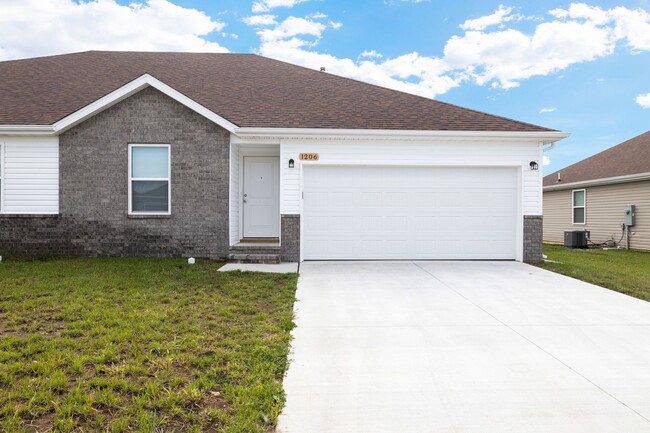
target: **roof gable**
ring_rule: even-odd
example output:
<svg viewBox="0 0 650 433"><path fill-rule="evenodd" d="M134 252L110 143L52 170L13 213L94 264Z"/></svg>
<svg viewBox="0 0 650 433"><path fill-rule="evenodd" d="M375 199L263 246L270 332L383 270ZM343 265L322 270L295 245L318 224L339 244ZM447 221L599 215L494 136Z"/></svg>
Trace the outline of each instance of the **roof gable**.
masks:
<svg viewBox="0 0 650 433"><path fill-rule="evenodd" d="M544 187L560 188L564 185L601 179L618 178L622 176L629 176L642 173L650 173L650 131L640 135L567 167L545 176L543 182ZM558 173L560 173L561 179L558 183Z"/></svg>
<svg viewBox="0 0 650 433"><path fill-rule="evenodd" d="M87 119L138 92L146 87L150 86L154 88L212 121L230 132L234 132L236 126L210 110L148 74L145 74L141 76L86 106L74 112L53 124L53 133L59 133L71 128Z"/></svg>
<svg viewBox="0 0 650 433"><path fill-rule="evenodd" d="M5 62L0 62L0 125L63 125L85 109L110 95L114 96L143 76L147 76L179 95L205 110L205 115L215 116L226 125L254 128L303 128L369 130L468 131L536 132L554 132L553 130L404 93L250 54L143 53L139 52L86 52Z"/></svg>

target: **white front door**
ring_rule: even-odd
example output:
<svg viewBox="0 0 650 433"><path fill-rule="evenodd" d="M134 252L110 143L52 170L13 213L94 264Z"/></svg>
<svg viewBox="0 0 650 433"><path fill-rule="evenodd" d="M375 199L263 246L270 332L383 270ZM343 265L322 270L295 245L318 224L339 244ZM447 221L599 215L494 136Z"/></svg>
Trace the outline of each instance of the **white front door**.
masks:
<svg viewBox="0 0 650 433"><path fill-rule="evenodd" d="M279 157L244 157L243 196L243 238L279 238Z"/></svg>

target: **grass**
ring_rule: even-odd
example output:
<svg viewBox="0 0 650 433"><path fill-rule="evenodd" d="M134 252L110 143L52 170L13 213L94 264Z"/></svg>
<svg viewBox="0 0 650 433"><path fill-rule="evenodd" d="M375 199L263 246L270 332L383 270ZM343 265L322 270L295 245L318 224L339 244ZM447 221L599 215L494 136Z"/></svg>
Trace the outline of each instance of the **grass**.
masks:
<svg viewBox="0 0 650 433"><path fill-rule="evenodd" d="M557 245L544 245L544 252L548 259L559 263L546 262L540 266L546 269L595 284L648 301L650 301L650 252L627 250L568 249Z"/></svg>
<svg viewBox="0 0 650 433"><path fill-rule="evenodd" d="M94 258L1 262L0 268L0 432L48 431L167 432L271 432L284 402L282 379L286 369L296 283L296 275L230 272L218 273L219 263L201 259L193 267L179 259L100 259Z"/></svg>

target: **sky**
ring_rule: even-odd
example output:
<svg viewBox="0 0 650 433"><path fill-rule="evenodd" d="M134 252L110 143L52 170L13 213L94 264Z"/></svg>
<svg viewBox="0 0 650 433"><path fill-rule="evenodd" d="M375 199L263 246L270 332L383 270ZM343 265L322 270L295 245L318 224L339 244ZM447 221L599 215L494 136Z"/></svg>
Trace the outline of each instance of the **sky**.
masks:
<svg viewBox="0 0 650 433"><path fill-rule="evenodd" d="M254 53L316 69L324 66L328 72L571 133L545 155L545 173L553 172L650 129L650 0L570 2L563 1L417 0L0 0L0 61L89 50L224 52Z"/></svg>

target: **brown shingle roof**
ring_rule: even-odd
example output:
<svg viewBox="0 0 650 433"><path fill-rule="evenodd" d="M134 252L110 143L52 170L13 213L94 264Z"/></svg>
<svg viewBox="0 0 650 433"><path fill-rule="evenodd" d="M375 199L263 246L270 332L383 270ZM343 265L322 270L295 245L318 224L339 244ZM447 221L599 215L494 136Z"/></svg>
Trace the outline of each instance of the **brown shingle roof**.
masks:
<svg viewBox="0 0 650 433"><path fill-rule="evenodd" d="M250 54L149 53L145 52L92 52L79 53L22 60L0 62L0 125L41 125L53 123L146 73L151 75L240 127L437 130L472 131L553 131L549 129L424 98Z"/></svg>
<svg viewBox="0 0 650 433"><path fill-rule="evenodd" d="M593 180L650 172L650 131L649 131L565 168L544 177L543 183L544 187ZM557 172L561 174L561 182L557 182Z"/></svg>

